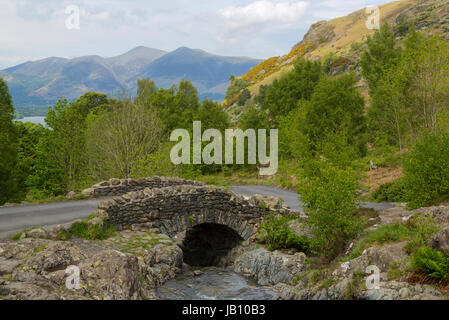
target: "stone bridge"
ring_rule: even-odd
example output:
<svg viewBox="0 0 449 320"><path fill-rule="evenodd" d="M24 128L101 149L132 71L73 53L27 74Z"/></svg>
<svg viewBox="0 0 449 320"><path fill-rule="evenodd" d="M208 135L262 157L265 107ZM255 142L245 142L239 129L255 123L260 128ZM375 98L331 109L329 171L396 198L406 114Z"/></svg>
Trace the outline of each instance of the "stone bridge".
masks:
<svg viewBox="0 0 449 320"><path fill-rule="evenodd" d="M190 265L212 265L217 263L219 259L240 242L248 239L254 235L263 218L271 213L286 213L281 208L280 203L269 205L254 196L248 197L236 194L221 187L201 186L194 183L187 185L182 185L160 188L149 188L133 191L109 201L101 201L98 208L107 214L107 221L115 225L118 230L129 229L155 229L160 233L166 234L179 243L184 252L184 260Z"/></svg>
<svg viewBox="0 0 449 320"><path fill-rule="evenodd" d="M169 178L154 176L156 177L132 179L131 178L125 179L112 179L98 183L91 187L82 191L82 194L93 197L112 196L119 196L134 191L138 191L147 188L160 188L181 185L204 185L204 183L196 181L183 179L174 177L175 178Z"/></svg>

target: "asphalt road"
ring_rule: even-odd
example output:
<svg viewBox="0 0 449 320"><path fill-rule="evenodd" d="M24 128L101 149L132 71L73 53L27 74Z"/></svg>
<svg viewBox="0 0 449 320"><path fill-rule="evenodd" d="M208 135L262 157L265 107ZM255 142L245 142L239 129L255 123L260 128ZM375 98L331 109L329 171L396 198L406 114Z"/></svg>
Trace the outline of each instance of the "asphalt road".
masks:
<svg viewBox="0 0 449 320"><path fill-rule="evenodd" d="M238 193L243 194L248 194L250 195L259 194L267 196L273 196L284 199L284 204L288 204L292 210L302 211L302 204L299 199L300 196L295 192L287 190L280 189L267 186L233 186L232 190ZM361 202L361 207L366 208L370 208L379 211L395 207L395 203L377 203Z"/></svg>
<svg viewBox="0 0 449 320"><path fill-rule="evenodd" d="M0 234L10 231L21 230L25 228L40 226L49 226L59 224L63 224L81 218L85 218L97 209L98 200L82 200L76 201L59 202L37 205L9 207L0 207ZM234 186L232 190L237 193L250 195L257 194L272 196L284 199L284 203L288 205L295 210L301 210L301 205L298 194L294 192L266 186ZM377 204L373 203L363 203L361 206L378 210L390 208L396 205L389 203Z"/></svg>

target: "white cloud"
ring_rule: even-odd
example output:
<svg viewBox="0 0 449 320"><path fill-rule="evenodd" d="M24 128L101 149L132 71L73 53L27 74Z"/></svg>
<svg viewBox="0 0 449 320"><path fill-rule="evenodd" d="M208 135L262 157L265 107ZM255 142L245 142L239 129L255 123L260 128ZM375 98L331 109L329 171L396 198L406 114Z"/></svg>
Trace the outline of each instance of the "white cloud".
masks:
<svg viewBox="0 0 449 320"><path fill-rule="evenodd" d="M117 0L0 0L0 69L31 59L53 56L70 57L95 54L103 56L111 56L121 54L139 45L143 45L169 51L181 46L203 49L210 52L225 55L248 56L263 58L288 52L292 46L300 40L311 24L319 20L340 16L361 8L368 4L389 2L390 0L199 0L192 1L184 0L161 1L157 0L127 0L126 2ZM81 7L81 30L68 30L65 25L66 18L65 7L72 4Z"/></svg>
<svg viewBox="0 0 449 320"><path fill-rule="evenodd" d="M274 25L274 27L282 27L291 26L299 23L301 18L305 13L308 6L307 2L300 1L294 2L276 2L264 0L260 1L256 1L246 6L230 6L219 10L219 13L225 21L226 25L232 29L248 28L249 27L270 24Z"/></svg>

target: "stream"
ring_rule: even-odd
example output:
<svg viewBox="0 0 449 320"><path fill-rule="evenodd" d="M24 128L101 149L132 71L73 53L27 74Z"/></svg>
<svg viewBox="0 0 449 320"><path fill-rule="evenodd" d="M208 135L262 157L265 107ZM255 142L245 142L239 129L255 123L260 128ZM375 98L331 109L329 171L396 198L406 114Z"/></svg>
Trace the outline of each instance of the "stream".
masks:
<svg viewBox="0 0 449 320"><path fill-rule="evenodd" d="M166 300L273 300L278 298L277 293L269 288L258 286L254 281L232 271L232 269L227 269L215 267L205 267L207 268L195 269L185 268L177 277L168 281L158 288L157 293L160 298ZM194 270L199 270L203 273L197 276L194 274Z"/></svg>

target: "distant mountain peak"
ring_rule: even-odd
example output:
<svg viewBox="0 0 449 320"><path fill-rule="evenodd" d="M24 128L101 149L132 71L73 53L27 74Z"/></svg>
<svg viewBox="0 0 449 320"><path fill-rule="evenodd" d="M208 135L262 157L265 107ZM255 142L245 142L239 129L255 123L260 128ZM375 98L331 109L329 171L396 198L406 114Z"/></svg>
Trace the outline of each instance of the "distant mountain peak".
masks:
<svg viewBox="0 0 449 320"><path fill-rule="evenodd" d="M10 79L8 84L17 107L51 103L61 97L74 100L87 91L96 91L108 94L124 89L135 91L137 79L149 77L160 87L169 87L178 83L183 78L190 80L197 88L201 97L208 97L220 100L224 98L224 94L229 83L229 74L242 75L262 60L247 58L229 57L212 54L200 49L192 49L184 46L170 52L139 45L123 54L108 58L104 58L97 55L90 55L69 59L53 57L29 62L6 69L1 72L5 79Z"/></svg>

